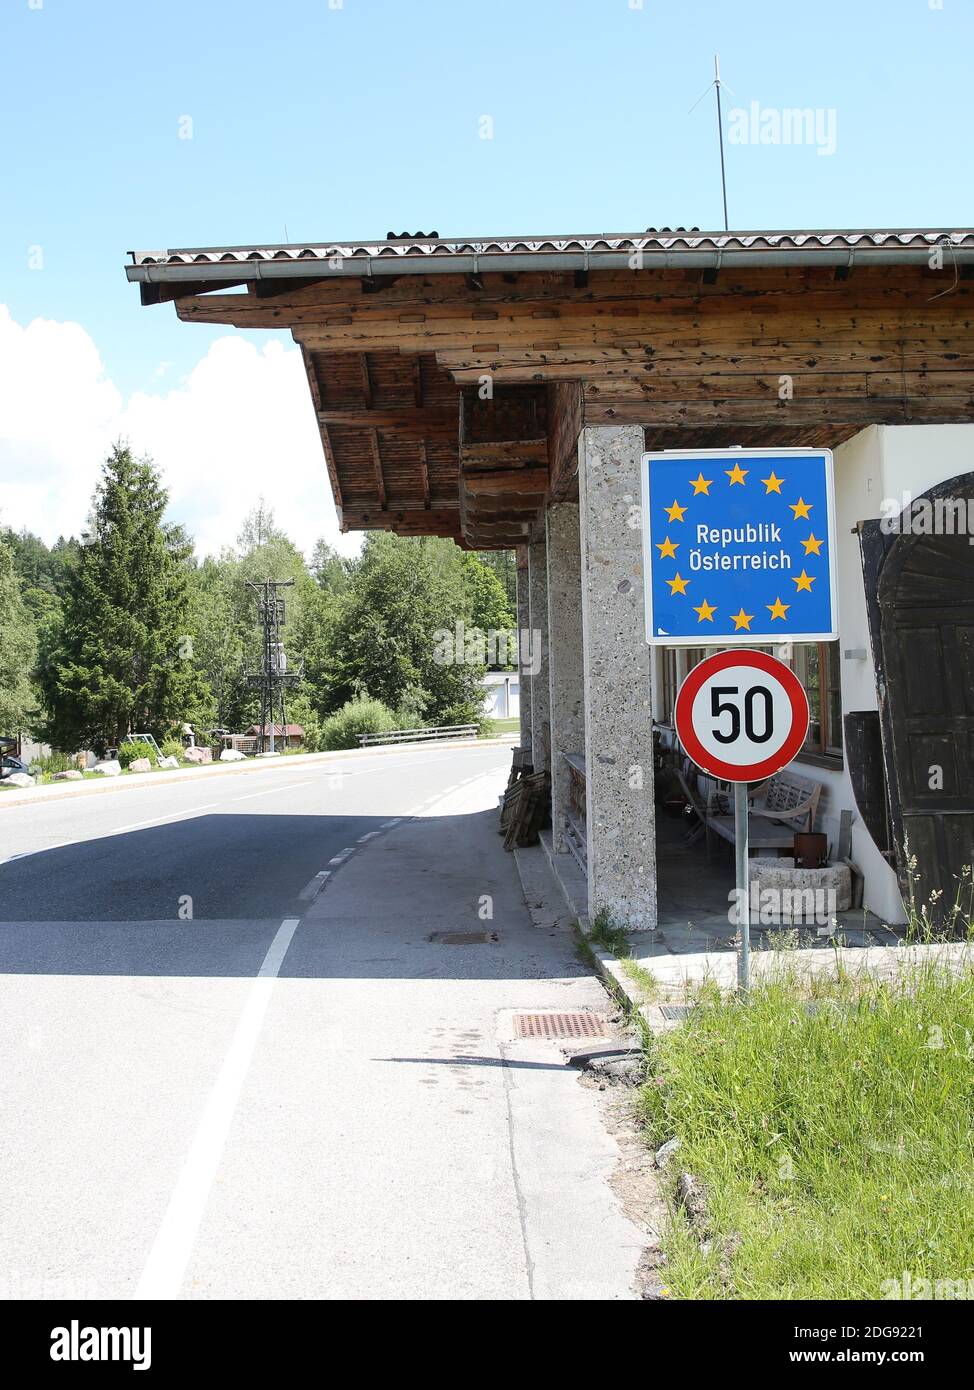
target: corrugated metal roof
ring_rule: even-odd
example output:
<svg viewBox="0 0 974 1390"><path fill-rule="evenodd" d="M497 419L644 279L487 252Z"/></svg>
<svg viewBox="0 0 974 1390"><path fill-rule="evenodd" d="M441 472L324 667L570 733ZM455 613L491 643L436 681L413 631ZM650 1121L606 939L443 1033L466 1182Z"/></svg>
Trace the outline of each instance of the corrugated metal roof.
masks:
<svg viewBox="0 0 974 1390"><path fill-rule="evenodd" d="M358 242L192 248L131 252L133 267L170 266L197 267L271 262L291 264L297 273L307 273L307 262L315 263L315 274L328 273L328 262L366 261L373 262L433 261L477 257L561 257L567 255L590 255L597 260L606 255L641 251L653 257L679 252L702 253L833 251L849 252L894 249L928 250L939 244L956 248L974 248L974 231L969 229L893 230L761 231L722 233L666 228L638 233L460 239L399 237Z"/></svg>

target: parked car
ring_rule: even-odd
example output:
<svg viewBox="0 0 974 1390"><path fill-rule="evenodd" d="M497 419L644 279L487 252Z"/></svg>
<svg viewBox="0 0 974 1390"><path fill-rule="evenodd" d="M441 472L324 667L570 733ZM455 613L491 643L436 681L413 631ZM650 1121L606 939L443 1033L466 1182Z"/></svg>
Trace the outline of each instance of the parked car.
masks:
<svg viewBox="0 0 974 1390"><path fill-rule="evenodd" d="M29 774L29 769L27 764L20 758L11 754L6 754L0 761L0 780L4 779L16 773L20 773Z"/></svg>

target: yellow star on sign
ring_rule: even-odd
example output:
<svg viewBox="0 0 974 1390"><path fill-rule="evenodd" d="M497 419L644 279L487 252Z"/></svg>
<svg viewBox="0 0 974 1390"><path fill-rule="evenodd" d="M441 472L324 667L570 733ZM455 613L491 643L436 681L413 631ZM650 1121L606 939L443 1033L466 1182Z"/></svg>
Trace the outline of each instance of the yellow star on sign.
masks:
<svg viewBox="0 0 974 1390"><path fill-rule="evenodd" d="M673 543L668 536L662 543L656 543L657 548L660 550L660 558L675 558L677 548L679 543Z"/></svg>
<svg viewBox="0 0 974 1390"><path fill-rule="evenodd" d="M769 609L771 616L771 620L779 619L786 620L786 614L791 605L785 605L781 602L780 597L776 597L774 604L765 606Z"/></svg>
<svg viewBox="0 0 974 1390"><path fill-rule="evenodd" d="M742 606L737 615L730 615L735 624L735 630L750 630L750 624L754 616L746 614Z"/></svg>
<svg viewBox="0 0 974 1390"><path fill-rule="evenodd" d="M804 568L799 577L792 577L792 582L796 583L798 593L803 590L811 592L812 586L815 576L808 576Z"/></svg>
<svg viewBox="0 0 974 1390"><path fill-rule="evenodd" d="M713 615L716 611L716 607L708 604L705 599L700 606L693 606L693 610L699 614L698 623L707 620L713 622Z"/></svg>
<svg viewBox="0 0 974 1390"><path fill-rule="evenodd" d="M672 506L664 509L670 522L678 521L683 522L686 508L674 500Z"/></svg>
<svg viewBox="0 0 974 1390"><path fill-rule="evenodd" d="M712 480L705 480L701 471L695 480L691 480L695 495L702 493L709 496L709 488L712 484Z"/></svg>
<svg viewBox="0 0 974 1390"><path fill-rule="evenodd" d="M738 484L745 485L745 480L746 474L751 470L742 470L739 464L735 464L733 470L724 470L727 474L731 485Z"/></svg>
<svg viewBox="0 0 974 1390"><path fill-rule="evenodd" d="M760 480L765 484L767 494L773 492L781 494L781 484L786 480L778 478L772 469L771 475L767 478Z"/></svg>
<svg viewBox="0 0 974 1390"><path fill-rule="evenodd" d="M670 586L671 592L671 596L677 593L685 596L689 580L683 578L678 572L674 578L664 581Z"/></svg>
<svg viewBox="0 0 974 1390"><path fill-rule="evenodd" d="M799 497L799 501L795 504L788 504L793 512L795 521L800 518L808 519L812 504L805 503L803 499Z"/></svg>
<svg viewBox="0 0 974 1390"><path fill-rule="evenodd" d="M817 556L821 554L821 547L823 543L822 539L815 538L813 532L807 539L801 542L805 550L806 555L811 553Z"/></svg>

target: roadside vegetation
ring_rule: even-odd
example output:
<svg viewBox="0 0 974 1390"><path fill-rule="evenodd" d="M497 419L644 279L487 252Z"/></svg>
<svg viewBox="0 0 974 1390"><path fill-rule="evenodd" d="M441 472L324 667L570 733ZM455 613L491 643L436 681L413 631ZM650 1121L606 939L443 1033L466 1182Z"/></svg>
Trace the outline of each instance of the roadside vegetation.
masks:
<svg viewBox="0 0 974 1390"><path fill-rule="evenodd" d="M288 720L303 727L305 750L358 747L358 733L466 723L484 725L481 682L486 667L469 635L514 628L514 558L507 552L482 555L462 551L450 540L369 533L358 556L344 558L322 540L307 557L276 524L271 509L261 501L248 513L235 547L200 559L185 531L167 519L168 495L152 462L117 444L106 461L84 531L48 547L36 534L0 529L0 734L27 734L63 753L121 747L130 733L152 733L165 751L181 756L180 725L192 724L200 743L214 727L242 733L259 719L259 695L246 677L260 668L261 638L250 580L290 580L284 636L289 670L301 673L287 701ZM461 659L443 659L443 634L466 634L455 643Z"/></svg>
<svg viewBox="0 0 974 1390"><path fill-rule="evenodd" d="M813 980L783 958L780 974L753 989L746 1003L703 988L685 1025L648 1041L648 1081L639 1093L648 1142L655 1148L676 1137L680 1146L670 1167L672 1212L663 1275L669 1297L684 1299L875 1299L892 1295L902 1279L974 1281L974 966L954 975L932 961L909 965L891 981L860 973ZM703 1190L703 1201L679 1201L677 1178L691 1173Z"/></svg>

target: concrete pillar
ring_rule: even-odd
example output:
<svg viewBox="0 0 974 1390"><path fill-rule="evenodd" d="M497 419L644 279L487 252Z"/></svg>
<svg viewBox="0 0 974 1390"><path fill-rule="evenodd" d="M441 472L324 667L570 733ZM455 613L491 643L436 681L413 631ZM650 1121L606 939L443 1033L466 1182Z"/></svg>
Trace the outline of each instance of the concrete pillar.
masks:
<svg viewBox="0 0 974 1390"><path fill-rule="evenodd" d="M657 920L650 648L646 644L640 518L640 460L645 446L641 427L584 427L579 438L579 478L583 624L589 914L592 919L602 910L628 929L651 929Z"/></svg>
<svg viewBox="0 0 974 1390"><path fill-rule="evenodd" d="M519 708L520 720L519 744L522 750L530 750L532 739L532 708L530 663L524 659L530 652L530 614L527 552L525 546L522 564L520 547L518 551L518 563L516 572L517 592L517 628L520 704Z"/></svg>
<svg viewBox="0 0 974 1390"><path fill-rule="evenodd" d="M533 661L531 687L532 719L532 765L535 772L550 770L550 697L548 671L548 601L546 545L543 539L528 546L530 626L530 656Z"/></svg>
<svg viewBox="0 0 974 1390"><path fill-rule="evenodd" d="M581 566L578 504L571 502L559 502L548 507L546 517L549 634L550 748L552 785L553 844L556 852L569 852L563 827L570 804L570 777L563 753L583 754L585 745L585 724L582 639Z"/></svg>

